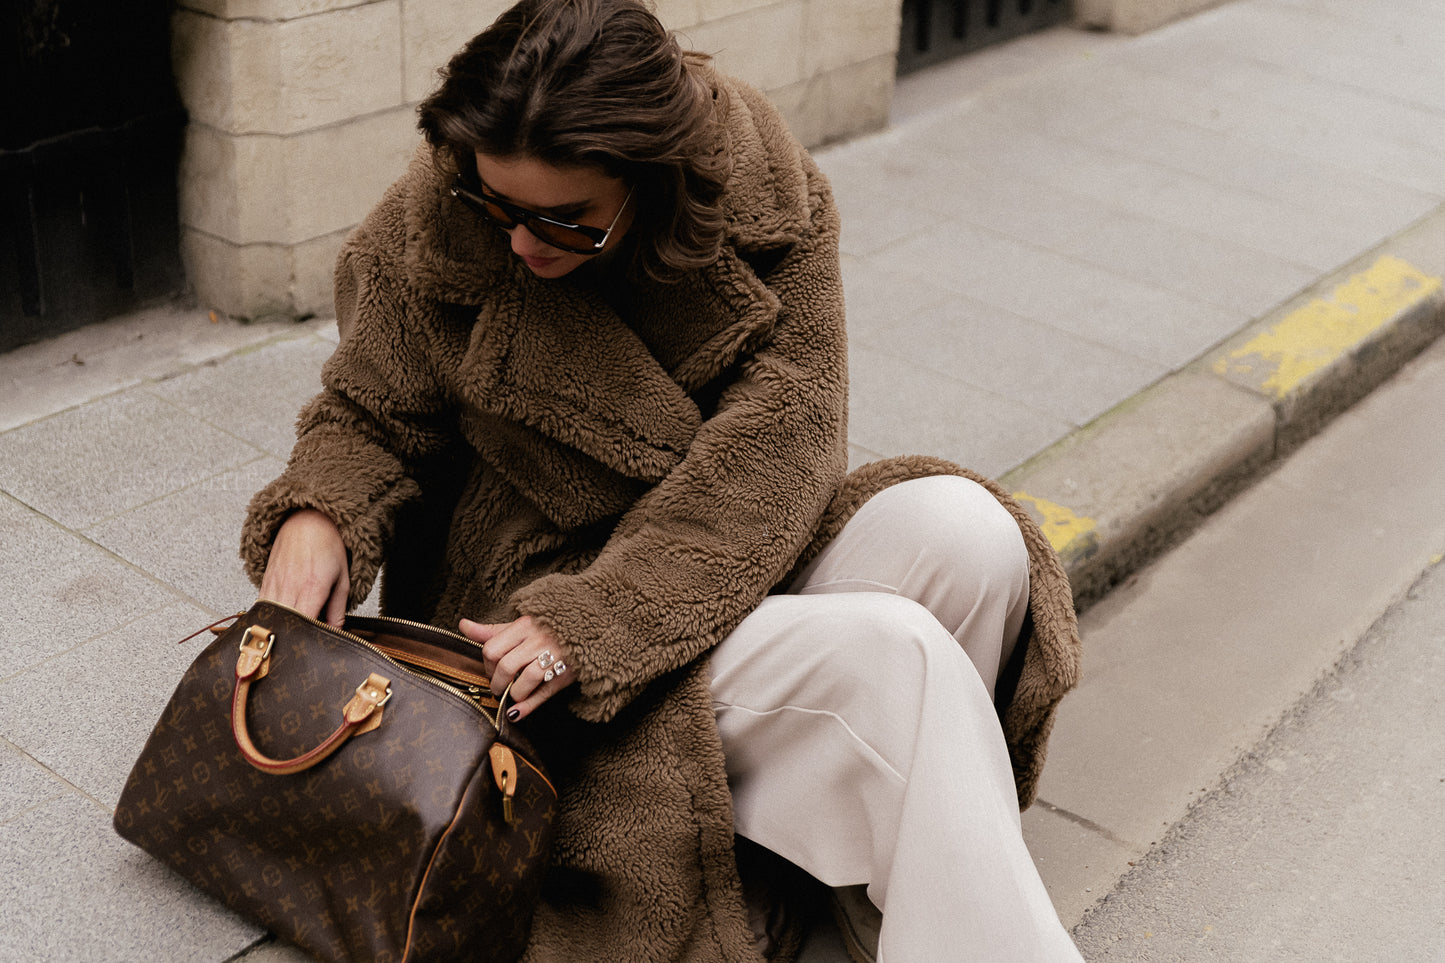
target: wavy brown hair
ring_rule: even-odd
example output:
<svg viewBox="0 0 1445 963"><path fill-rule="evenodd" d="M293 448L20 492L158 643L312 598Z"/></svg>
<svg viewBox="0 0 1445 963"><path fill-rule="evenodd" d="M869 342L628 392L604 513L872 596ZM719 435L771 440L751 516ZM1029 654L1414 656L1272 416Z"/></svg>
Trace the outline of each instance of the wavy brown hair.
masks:
<svg viewBox="0 0 1445 963"><path fill-rule="evenodd" d="M706 55L685 51L640 0L521 0L455 55L441 72L442 86L418 106L420 128L439 156L454 162L458 171L475 173L475 151L502 158L533 157L558 166L596 166L632 185L638 213L633 231L639 231L639 266L655 278L665 279L712 262L718 255L725 222L720 200L731 165L720 116L726 108L722 92L710 79Z"/></svg>

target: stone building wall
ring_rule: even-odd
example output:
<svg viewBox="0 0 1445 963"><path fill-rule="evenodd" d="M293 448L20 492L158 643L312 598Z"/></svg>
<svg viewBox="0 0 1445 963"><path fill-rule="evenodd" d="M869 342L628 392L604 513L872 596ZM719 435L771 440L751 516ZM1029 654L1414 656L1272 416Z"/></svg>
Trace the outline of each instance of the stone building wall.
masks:
<svg viewBox="0 0 1445 963"><path fill-rule="evenodd" d="M229 315L246 318L330 313L332 266L341 242L404 168L418 141L413 109L433 88L438 67L509 5L510 0L180 0L173 27L173 57L179 87L190 117L180 178L182 248L188 274L200 304ZM714 55L721 69L748 80L771 95L803 141L814 146L884 124L893 86L900 0L657 0L658 17L691 47Z"/></svg>

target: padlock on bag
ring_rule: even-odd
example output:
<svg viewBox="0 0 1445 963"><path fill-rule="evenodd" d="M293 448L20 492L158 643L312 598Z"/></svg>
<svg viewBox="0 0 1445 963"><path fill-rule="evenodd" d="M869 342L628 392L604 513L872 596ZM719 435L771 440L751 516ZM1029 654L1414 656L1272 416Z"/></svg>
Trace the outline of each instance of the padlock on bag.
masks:
<svg viewBox="0 0 1445 963"><path fill-rule="evenodd" d="M455 633L403 620L349 617L341 631L279 604L260 601L209 644L185 673L129 776L114 818L117 832L232 909L325 961L513 961L524 949L547 862L558 795L530 743L504 719L503 700L493 698L478 645Z"/></svg>

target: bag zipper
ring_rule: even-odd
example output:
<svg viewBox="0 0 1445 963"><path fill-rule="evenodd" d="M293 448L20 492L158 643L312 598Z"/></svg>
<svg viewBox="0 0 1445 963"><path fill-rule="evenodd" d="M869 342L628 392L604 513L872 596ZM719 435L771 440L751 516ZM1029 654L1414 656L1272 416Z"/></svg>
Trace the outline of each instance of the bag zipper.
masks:
<svg viewBox="0 0 1445 963"><path fill-rule="evenodd" d="M501 710L500 703L506 698L499 699L498 715L495 719L461 688L410 667L383 652L374 645L357 635L306 615L288 606L268 600L267 604L285 610L314 625L334 632L362 646L395 667L417 679L424 681L461 700L469 707L481 714L497 732L501 732L500 720ZM436 627L406 620L386 617L374 617L381 621L388 621L452 635ZM462 636L457 636L471 645L476 644Z"/></svg>

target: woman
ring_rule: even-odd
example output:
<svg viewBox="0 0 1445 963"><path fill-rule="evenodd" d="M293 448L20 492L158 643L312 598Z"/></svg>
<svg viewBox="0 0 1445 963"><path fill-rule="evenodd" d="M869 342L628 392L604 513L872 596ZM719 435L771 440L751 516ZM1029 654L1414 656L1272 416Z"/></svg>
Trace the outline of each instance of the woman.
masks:
<svg viewBox="0 0 1445 963"><path fill-rule="evenodd" d="M553 863L526 957L530 960L758 960L742 894L734 833L775 851L833 887L863 887L882 912L880 960L1077 960L1020 840L1018 807L1031 801L1054 705L1075 678L1078 643L1066 579L1038 528L996 487L940 460L906 457L846 474L846 364L837 216L826 181L760 95L685 52L637 0L523 0L458 54L419 113L427 144L343 249L337 270L338 349L323 371L324 391L303 411L289 468L252 501L242 551L263 596L336 621L367 594L383 562L382 608L390 614L455 627L484 645L484 656L564 783Z"/></svg>

